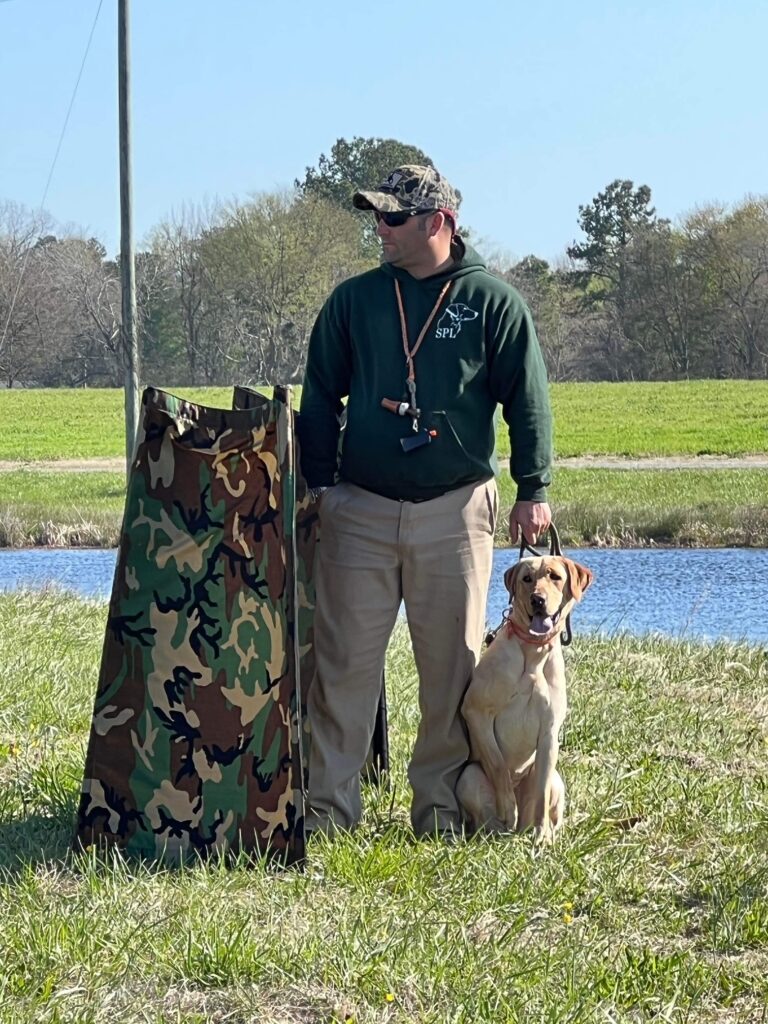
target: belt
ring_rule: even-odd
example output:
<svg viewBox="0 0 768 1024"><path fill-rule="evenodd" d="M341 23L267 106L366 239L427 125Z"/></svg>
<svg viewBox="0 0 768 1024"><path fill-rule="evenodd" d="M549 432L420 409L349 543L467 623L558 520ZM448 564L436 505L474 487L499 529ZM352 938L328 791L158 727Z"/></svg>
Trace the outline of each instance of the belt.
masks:
<svg viewBox="0 0 768 1024"><path fill-rule="evenodd" d="M388 500L392 500L401 503L421 503L441 497L450 491L446 491L427 497L404 498L404 497L393 498L388 495L384 495L368 487L355 483L354 485L370 493L376 494L378 497L382 497ZM347 481L353 484L354 481Z"/></svg>

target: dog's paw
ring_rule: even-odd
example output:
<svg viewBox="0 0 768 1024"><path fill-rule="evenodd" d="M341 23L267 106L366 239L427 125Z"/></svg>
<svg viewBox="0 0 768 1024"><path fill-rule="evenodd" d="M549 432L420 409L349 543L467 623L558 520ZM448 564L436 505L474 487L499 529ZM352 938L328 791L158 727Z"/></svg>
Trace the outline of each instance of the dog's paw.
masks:
<svg viewBox="0 0 768 1024"><path fill-rule="evenodd" d="M517 826L517 806L513 796L511 803L497 802L497 818L502 824L505 831L514 831Z"/></svg>
<svg viewBox="0 0 768 1024"><path fill-rule="evenodd" d="M549 821L543 824L534 826L533 833L533 837L534 845L539 846L547 846L552 844L554 840L554 831Z"/></svg>
<svg viewBox="0 0 768 1024"><path fill-rule="evenodd" d="M481 827L481 831L485 834L499 836L507 835L513 830L503 820L497 817L493 817L484 822Z"/></svg>

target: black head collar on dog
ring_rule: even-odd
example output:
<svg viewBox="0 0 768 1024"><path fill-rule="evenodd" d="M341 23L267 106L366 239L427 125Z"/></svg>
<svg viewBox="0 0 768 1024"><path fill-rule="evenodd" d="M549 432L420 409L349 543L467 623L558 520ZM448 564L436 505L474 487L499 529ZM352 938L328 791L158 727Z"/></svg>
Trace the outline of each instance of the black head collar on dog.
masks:
<svg viewBox="0 0 768 1024"><path fill-rule="evenodd" d="M549 555L563 557L558 533L554 523L550 523L548 532L549 536ZM486 646L490 644L502 628L507 622L512 611L512 603L503 612L502 620L497 628L488 632L485 638ZM522 560L527 552L536 557L540 557L542 553L526 541L521 530L521 539L519 553L519 560ZM569 646L572 642L573 636L571 626L569 613L566 617L565 624L561 634L561 646Z"/></svg>
<svg viewBox="0 0 768 1024"><path fill-rule="evenodd" d="M562 550L558 533L554 523L550 523L549 530L549 555L554 556L563 557ZM519 560L523 559L527 551L537 557L541 557L541 552L527 542L521 531L521 540L519 552ZM566 617L565 624L561 636L561 646L569 646L572 642L573 636L571 628L570 617L570 612Z"/></svg>
<svg viewBox="0 0 768 1024"><path fill-rule="evenodd" d="M562 551L559 536L555 526L552 522L549 527L549 554L555 556L562 557ZM527 551L536 557L540 557L542 553L526 541L521 530L521 540L518 560L522 560ZM566 617L565 624L561 634L561 644L568 647L572 642L573 636L571 628L570 613ZM496 629L489 632L486 637L486 645L490 644L507 620L511 612L511 605L505 611L501 623Z"/></svg>

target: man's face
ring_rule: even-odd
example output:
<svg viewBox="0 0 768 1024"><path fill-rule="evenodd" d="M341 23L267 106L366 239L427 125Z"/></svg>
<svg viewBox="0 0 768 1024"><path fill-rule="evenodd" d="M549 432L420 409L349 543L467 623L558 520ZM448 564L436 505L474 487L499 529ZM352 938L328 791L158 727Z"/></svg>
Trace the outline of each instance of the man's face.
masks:
<svg viewBox="0 0 768 1024"><path fill-rule="evenodd" d="M382 216L375 213L377 221L376 232L381 242L384 261L404 269L421 264L428 251L429 230L435 213L431 211L426 213L410 216L403 224L396 226L388 226Z"/></svg>

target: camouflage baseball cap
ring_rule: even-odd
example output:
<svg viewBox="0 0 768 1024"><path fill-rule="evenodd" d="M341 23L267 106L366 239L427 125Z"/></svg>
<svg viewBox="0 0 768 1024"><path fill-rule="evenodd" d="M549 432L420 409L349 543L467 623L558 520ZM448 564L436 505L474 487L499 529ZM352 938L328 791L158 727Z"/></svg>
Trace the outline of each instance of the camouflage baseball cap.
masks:
<svg viewBox="0 0 768 1024"><path fill-rule="evenodd" d="M404 165L393 170L377 190L356 192L353 196L353 204L357 209L366 210L372 209L382 212L396 212L406 210L420 210L426 211L443 209L453 214L455 219L462 197L434 167L418 165Z"/></svg>

